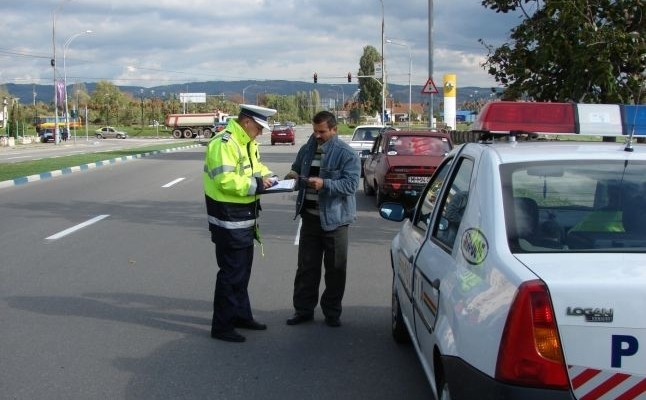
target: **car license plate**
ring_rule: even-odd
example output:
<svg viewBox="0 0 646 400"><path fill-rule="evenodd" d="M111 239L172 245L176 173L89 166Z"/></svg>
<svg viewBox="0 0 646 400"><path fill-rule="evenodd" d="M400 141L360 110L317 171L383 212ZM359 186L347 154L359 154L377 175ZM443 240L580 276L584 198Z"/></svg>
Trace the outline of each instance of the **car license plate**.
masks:
<svg viewBox="0 0 646 400"><path fill-rule="evenodd" d="M429 182L430 178L430 176L409 176L408 179L408 183L415 184L425 184Z"/></svg>

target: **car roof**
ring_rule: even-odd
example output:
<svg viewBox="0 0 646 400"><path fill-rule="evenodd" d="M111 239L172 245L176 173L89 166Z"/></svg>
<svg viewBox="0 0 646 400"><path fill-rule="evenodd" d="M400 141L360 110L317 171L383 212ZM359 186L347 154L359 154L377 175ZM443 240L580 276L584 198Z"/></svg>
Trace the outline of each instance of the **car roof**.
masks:
<svg viewBox="0 0 646 400"><path fill-rule="evenodd" d="M602 142L558 141L530 141L528 142L494 143L487 144L481 143L467 143L466 146L482 146L495 154L500 164L523 162L534 162L556 160L583 160L587 161L602 160L646 159L646 146L639 145L632 147L632 151L625 151L626 145L622 143ZM459 151L458 147L453 151Z"/></svg>
<svg viewBox="0 0 646 400"><path fill-rule="evenodd" d="M390 136L394 135L399 136L420 136L439 137L450 138L450 134L443 132L436 131L430 130L402 130L388 129L381 132L385 135L389 135Z"/></svg>
<svg viewBox="0 0 646 400"><path fill-rule="evenodd" d="M386 126L380 125L359 125L355 127L355 131L361 129L381 129L385 127Z"/></svg>

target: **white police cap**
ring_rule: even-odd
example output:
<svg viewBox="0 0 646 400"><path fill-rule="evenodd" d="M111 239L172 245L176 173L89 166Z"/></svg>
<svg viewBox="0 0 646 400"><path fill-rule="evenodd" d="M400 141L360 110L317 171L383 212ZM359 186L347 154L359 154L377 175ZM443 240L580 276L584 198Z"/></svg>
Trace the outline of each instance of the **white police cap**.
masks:
<svg viewBox="0 0 646 400"><path fill-rule="evenodd" d="M268 117L276 114L277 110L254 105L242 104L240 105L241 113L252 118L265 129L270 129L268 122Z"/></svg>

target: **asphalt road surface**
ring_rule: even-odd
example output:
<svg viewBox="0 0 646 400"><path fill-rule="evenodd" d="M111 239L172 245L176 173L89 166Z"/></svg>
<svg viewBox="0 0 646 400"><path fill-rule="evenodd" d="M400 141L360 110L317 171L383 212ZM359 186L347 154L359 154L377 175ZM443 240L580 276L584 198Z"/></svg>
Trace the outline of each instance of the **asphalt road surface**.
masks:
<svg viewBox="0 0 646 400"><path fill-rule="evenodd" d="M390 289L392 276L388 259L389 244L399 225L379 219L373 199L358 191L359 219L351 228L348 279L341 328L327 328L318 308L313 323L287 327L285 321L292 313L291 296L296 264L298 220L294 220L294 193L263 195L261 225L264 245L257 246L249 291L255 318L269 326L267 331L245 331L246 343L226 343L209 338L213 290L217 269L206 221L201 176L204 147L195 147L187 150L161 154L0 190L0 399L50 400L55 399L273 399L277 400L328 399L412 400L433 398L412 346L395 344L390 334ZM299 131L296 146L268 144L269 135L262 136L261 157L279 176L287 173L296 151L309 132L307 127Z"/></svg>

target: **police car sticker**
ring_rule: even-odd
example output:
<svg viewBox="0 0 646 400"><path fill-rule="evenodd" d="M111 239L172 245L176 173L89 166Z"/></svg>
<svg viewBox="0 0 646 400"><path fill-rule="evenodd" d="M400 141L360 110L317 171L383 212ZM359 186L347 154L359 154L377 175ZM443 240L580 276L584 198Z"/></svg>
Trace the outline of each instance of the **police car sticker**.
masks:
<svg viewBox="0 0 646 400"><path fill-rule="evenodd" d="M461 240L461 249L463 256L467 262L473 265L479 265L483 263L487 256L488 252L488 243L483 233L476 228L468 228L463 234Z"/></svg>

